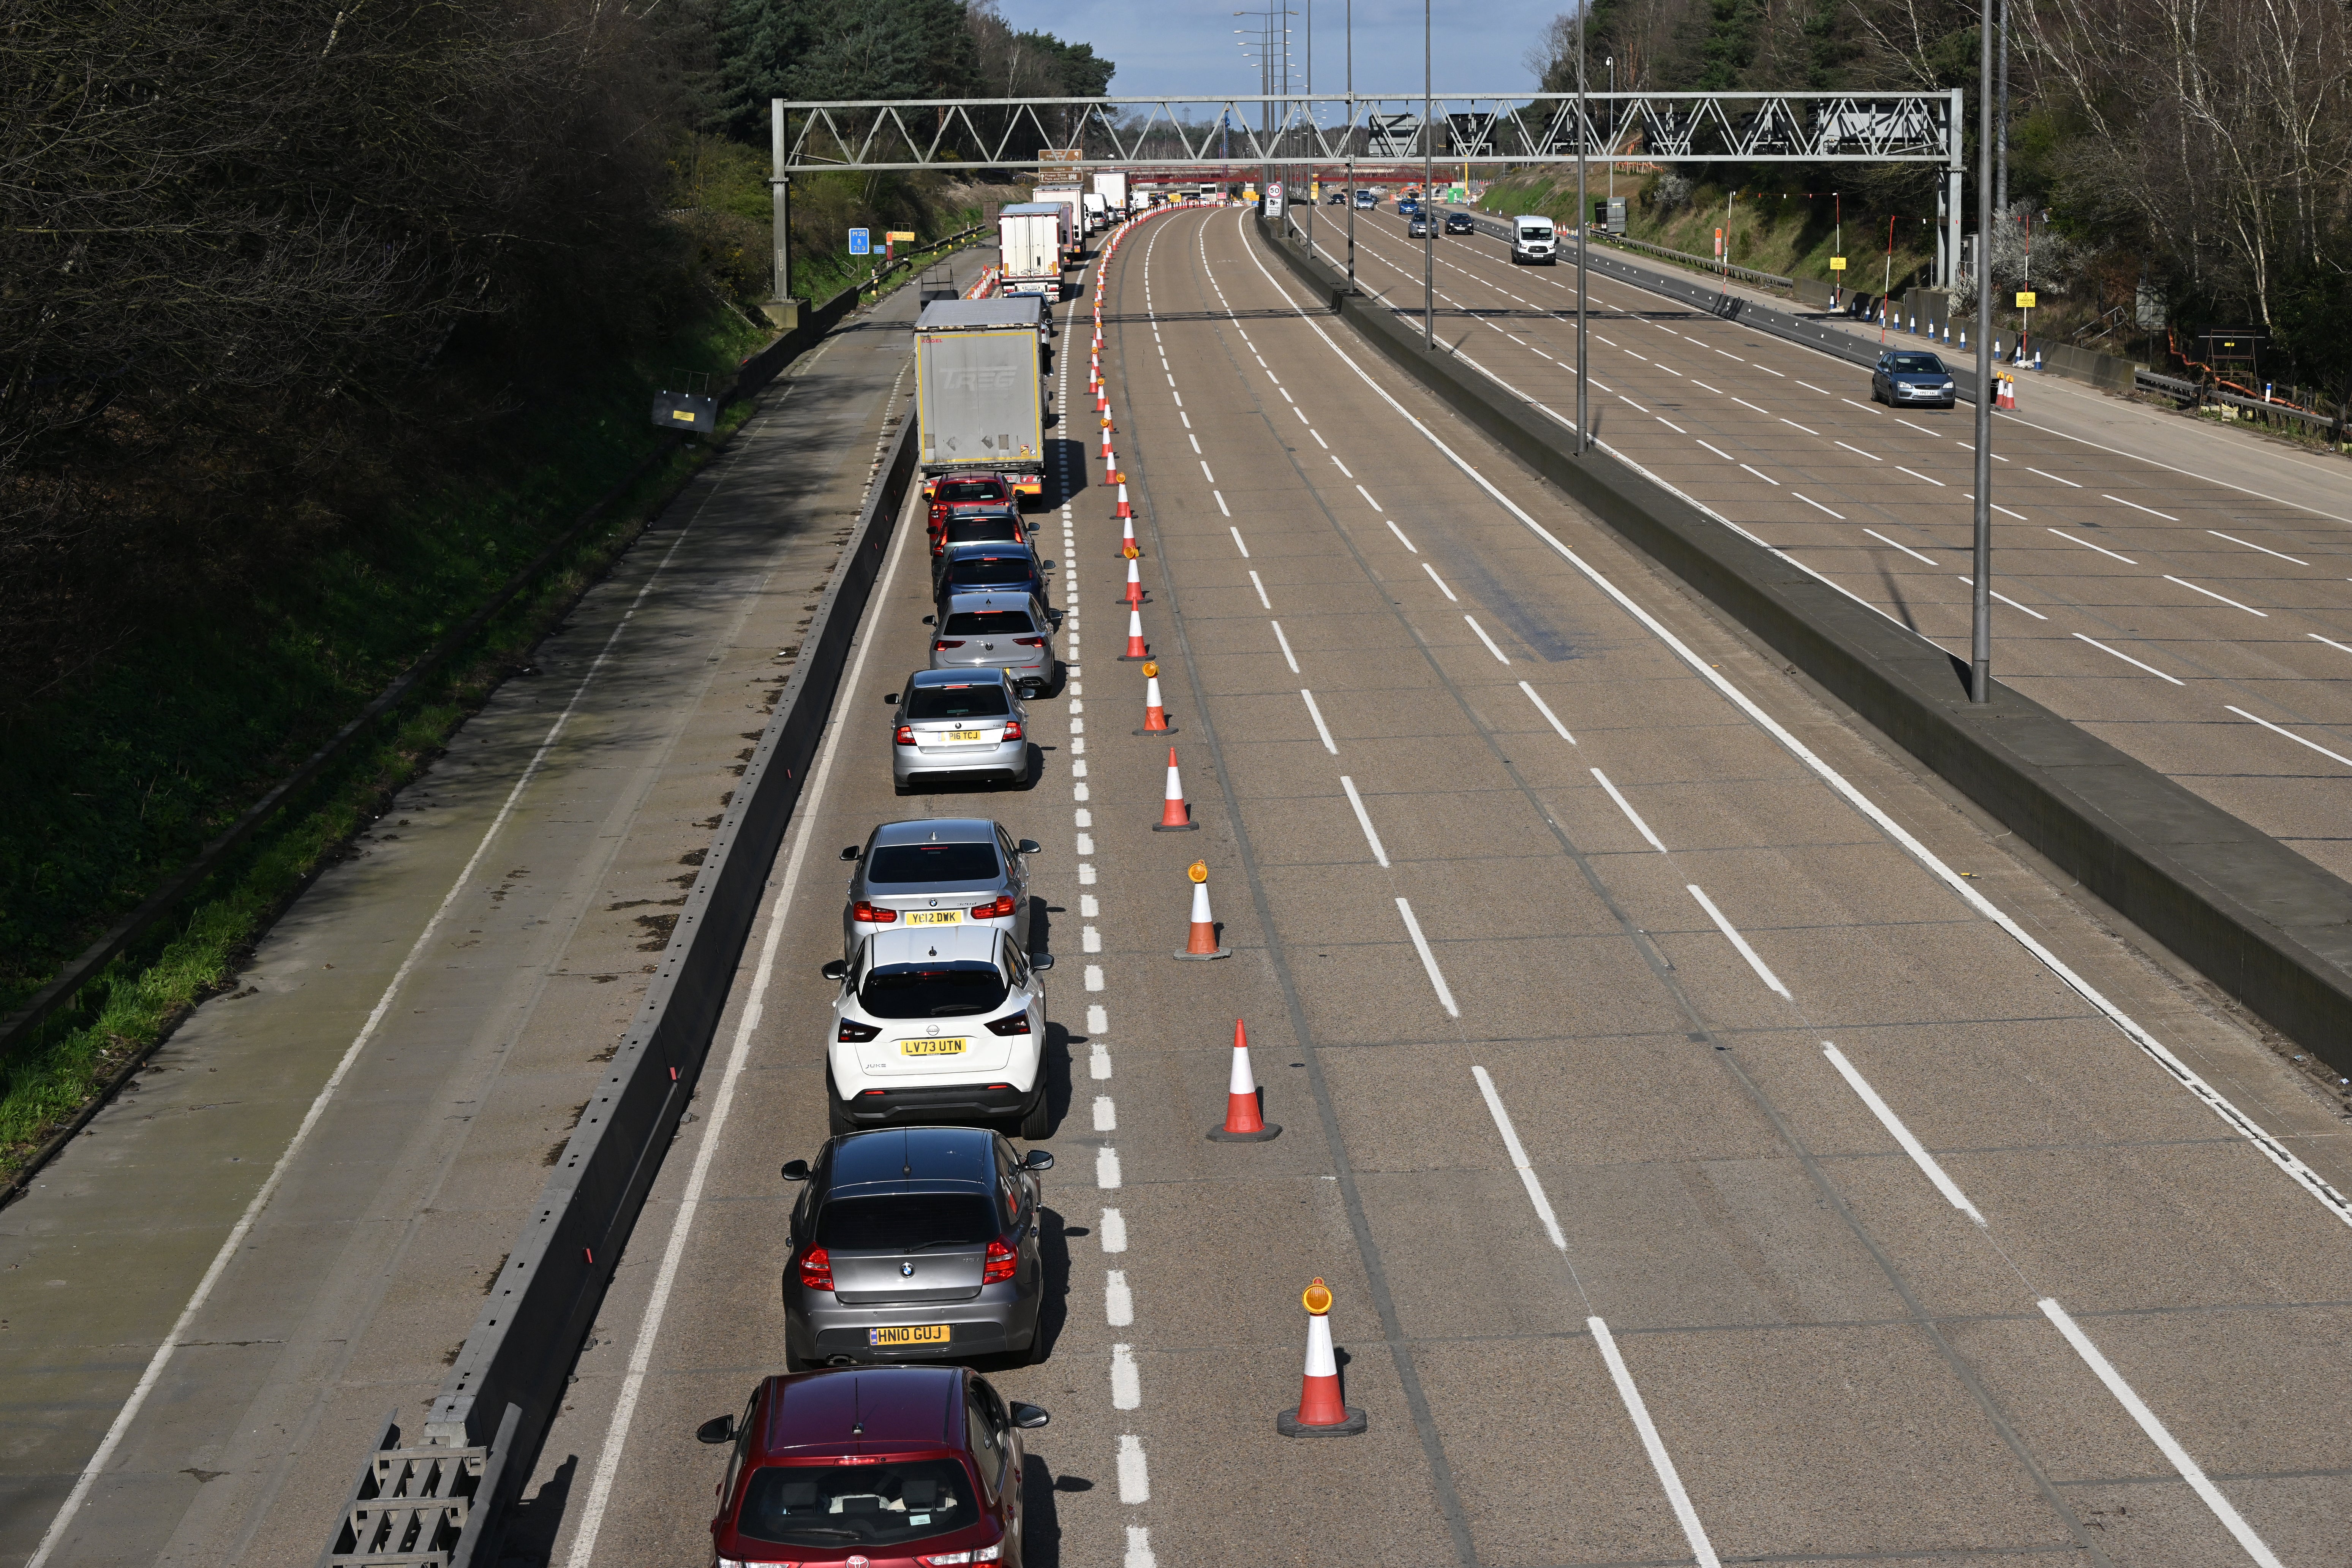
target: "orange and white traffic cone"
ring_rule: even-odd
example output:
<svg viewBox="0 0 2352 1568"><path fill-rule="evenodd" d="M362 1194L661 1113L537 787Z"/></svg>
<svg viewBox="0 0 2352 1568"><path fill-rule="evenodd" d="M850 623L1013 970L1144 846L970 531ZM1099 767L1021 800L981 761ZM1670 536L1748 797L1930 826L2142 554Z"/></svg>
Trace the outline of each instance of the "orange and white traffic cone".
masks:
<svg viewBox="0 0 2352 1568"><path fill-rule="evenodd" d="M1172 955L1177 960L1209 961L1230 957L1230 952L1218 944L1216 924L1212 914L1206 887L1208 869L1204 862L1195 861L1186 872L1193 886L1191 927L1187 948ZM1255 1086L1253 1082L1252 1094L1255 1104Z"/></svg>
<svg viewBox="0 0 2352 1568"><path fill-rule="evenodd" d="M1132 608L1139 607L1144 601L1143 594L1140 586L1138 562L1130 557L1127 562L1127 580L1121 599Z"/></svg>
<svg viewBox="0 0 2352 1568"><path fill-rule="evenodd" d="M1278 1412L1276 1422L1278 1434L1287 1436L1354 1435L1365 1432L1370 1422L1362 1410L1344 1405L1328 1321L1333 1298L1324 1280L1318 1277L1301 1297L1309 1317L1307 1355L1298 1408Z"/></svg>
<svg viewBox="0 0 2352 1568"><path fill-rule="evenodd" d="M1162 821L1152 829L1156 832L1197 830L1198 825L1191 821L1183 795L1175 748L1171 747L1169 753ZM1194 904L1194 942L1198 942L1201 928L1207 920L1207 896L1205 890L1205 867L1198 867Z"/></svg>
<svg viewBox="0 0 2352 1568"><path fill-rule="evenodd" d="M1228 1106L1224 1123L1207 1131L1208 1140L1223 1142L1265 1142L1278 1136L1283 1129L1263 1120L1243 1021L1236 1019L1229 1083Z"/></svg>
<svg viewBox="0 0 2352 1568"><path fill-rule="evenodd" d="M1122 541L1120 553L1125 559L1133 560L1139 556L1140 552L1134 534L1131 512L1123 512ZM1121 484L1121 493L1124 497L1124 484Z"/></svg>
<svg viewBox="0 0 2352 1568"><path fill-rule="evenodd" d="M1119 484L1115 517L1127 521L1129 525L1123 530L1123 542L1127 545L1132 545L1134 537L1131 522L1133 515L1125 483Z"/></svg>
<svg viewBox="0 0 2352 1568"><path fill-rule="evenodd" d="M1127 651L1118 658L1120 662L1144 661L1150 658L1142 634L1139 610L1130 610L1130 619L1127 642Z"/></svg>
<svg viewBox="0 0 2352 1568"><path fill-rule="evenodd" d="M1110 432L1108 421L1104 423L1101 457L1108 468L1113 458L1113 453Z"/></svg>
<svg viewBox="0 0 2352 1568"><path fill-rule="evenodd" d="M1147 679L1147 709L1144 726L1131 732L1138 735L1178 732L1177 728L1167 721L1158 678L1157 663L1145 663L1143 672Z"/></svg>

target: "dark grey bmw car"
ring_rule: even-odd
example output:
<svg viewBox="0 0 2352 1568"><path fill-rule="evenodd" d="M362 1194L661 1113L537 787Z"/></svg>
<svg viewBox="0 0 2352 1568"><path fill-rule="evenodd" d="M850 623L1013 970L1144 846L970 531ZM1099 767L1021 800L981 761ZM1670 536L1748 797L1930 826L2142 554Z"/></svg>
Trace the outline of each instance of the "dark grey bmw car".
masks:
<svg viewBox="0 0 2352 1568"><path fill-rule="evenodd" d="M1052 1153L1037 1148L1020 1159L1004 1137L985 1130L948 1127L887 1129L849 1133L829 1141L813 1168L802 1160L782 1166L783 1177L803 1186L792 1213L789 1258L782 1281L788 1367L921 1359L963 1360L975 1355L1026 1352L1035 1341L1043 1283L1039 1249L1040 1174L1053 1166Z"/></svg>

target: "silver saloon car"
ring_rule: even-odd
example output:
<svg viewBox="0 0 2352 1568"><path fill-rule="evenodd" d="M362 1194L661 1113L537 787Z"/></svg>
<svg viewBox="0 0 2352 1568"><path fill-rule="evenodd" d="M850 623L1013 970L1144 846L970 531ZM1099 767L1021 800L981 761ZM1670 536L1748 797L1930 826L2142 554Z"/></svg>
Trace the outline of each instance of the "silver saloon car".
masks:
<svg viewBox="0 0 2352 1568"><path fill-rule="evenodd" d="M1029 872L1026 857L1042 851L1035 840L1014 840L1003 825L987 819L937 818L905 821L877 826L865 847L846 846L841 858L855 863L843 911L844 958L852 958L866 937L883 931L944 928L972 924L992 924L1027 946Z"/></svg>
<svg viewBox="0 0 2352 1568"><path fill-rule="evenodd" d="M1043 605L1026 592L1003 593L955 593L943 598L936 618L929 665L934 669L1001 668L1024 693L1033 695L1052 684L1055 663L1051 639L1051 621Z"/></svg>
<svg viewBox="0 0 2352 1568"><path fill-rule="evenodd" d="M1021 783L1032 770L1025 712L1014 686L999 668L919 671L908 677L903 689L884 698L892 707L892 759L894 789L902 795L918 783L978 779L997 783Z"/></svg>
<svg viewBox="0 0 2352 1568"><path fill-rule="evenodd" d="M1023 1159L1000 1134L967 1128L897 1128L848 1133L829 1141L814 1163L795 1160L782 1168L784 1179L803 1186L792 1213L788 1258L782 1283L788 1368L1022 1352L1034 1346L1044 1288L1040 1246L1041 1174L1054 1163L1051 1152L1034 1149Z"/></svg>

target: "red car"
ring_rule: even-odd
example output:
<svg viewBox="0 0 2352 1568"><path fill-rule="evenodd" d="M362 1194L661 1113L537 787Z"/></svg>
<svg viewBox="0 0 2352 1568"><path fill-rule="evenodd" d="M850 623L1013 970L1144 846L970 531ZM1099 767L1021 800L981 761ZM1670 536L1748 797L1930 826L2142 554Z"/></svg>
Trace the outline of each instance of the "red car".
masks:
<svg viewBox="0 0 2352 1568"><path fill-rule="evenodd" d="M696 1436L706 1444L733 1443L712 1525L717 1568L948 1568L949 1564L1021 1563L1024 1452L1020 1431L1045 1426L1049 1414L1035 1405L1005 1403L986 1381L964 1367L903 1365L829 1369L766 1378L753 1392L741 1416L721 1415L701 1425Z"/></svg>
<svg viewBox="0 0 2352 1568"><path fill-rule="evenodd" d="M1017 509L1018 503L1013 484L1003 476L993 473L959 473L934 479L926 487L929 529L935 541L952 513L982 507L998 510Z"/></svg>

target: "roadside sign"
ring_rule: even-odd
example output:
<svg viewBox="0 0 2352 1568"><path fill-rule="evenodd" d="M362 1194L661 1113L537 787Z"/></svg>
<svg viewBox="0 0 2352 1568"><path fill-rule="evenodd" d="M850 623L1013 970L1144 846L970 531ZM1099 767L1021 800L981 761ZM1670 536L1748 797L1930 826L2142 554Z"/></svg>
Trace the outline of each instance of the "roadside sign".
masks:
<svg viewBox="0 0 2352 1568"><path fill-rule="evenodd" d="M1832 271L1842 271L1847 269L1847 258L1842 256L1830 258L1829 266Z"/></svg>
<svg viewBox="0 0 2352 1568"><path fill-rule="evenodd" d="M2019 291L2016 295L2016 307L2021 310L2034 308L2036 301L2036 293L2032 291Z"/></svg>
<svg viewBox="0 0 2352 1568"><path fill-rule="evenodd" d="M1080 163L1084 159L1083 148L1045 148L1038 151L1039 163L1049 164Z"/></svg>
<svg viewBox="0 0 2352 1568"><path fill-rule="evenodd" d="M871 254L870 231L863 227L853 227L848 230L848 253L853 256L866 256Z"/></svg>
<svg viewBox="0 0 2352 1568"><path fill-rule="evenodd" d="M919 237L912 231L889 231L886 233L886 241L891 243L913 243Z"/></svg>

